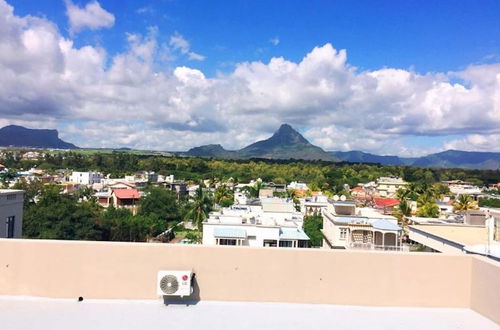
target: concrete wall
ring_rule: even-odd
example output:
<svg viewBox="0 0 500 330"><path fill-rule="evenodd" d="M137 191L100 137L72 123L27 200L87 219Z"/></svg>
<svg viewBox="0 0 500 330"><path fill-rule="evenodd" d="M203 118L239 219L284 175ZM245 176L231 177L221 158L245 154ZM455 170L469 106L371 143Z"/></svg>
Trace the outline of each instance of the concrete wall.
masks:
<svg viewBox="0 0 500 330"><path fill-rule="evenodd" d="M464 254L466 253L462 250L462 246L456 243L450 242L437 237L435 237L429 234L421 232L414 228L410 227L409 238L414 241L418 242L437 251L448 254Z"/></svg>
<svg viewBox="0 0 500 330"><path fill-rule="evenodd" d="M156 299L156 275L159 270L178 269L193 269L196 273L200 291L200 298L204 300L288 302L381 306L410 306L469 307L471 298L471 273L472 257L465 255L460 256L420 253L411 254L320 250L236 247L215 247L136 243L117 243L0 239L0 295L23 295L72 298L82 296L86 298L127 299Z"/></svg>
<svg viewBox="0 0 500 330"><path fill-rule="evenodd" d="M500 267L499 262L483 259L485 258L473 258L472 263L471 305L471 308L496 322L496 323L500 324Z"/></svg>

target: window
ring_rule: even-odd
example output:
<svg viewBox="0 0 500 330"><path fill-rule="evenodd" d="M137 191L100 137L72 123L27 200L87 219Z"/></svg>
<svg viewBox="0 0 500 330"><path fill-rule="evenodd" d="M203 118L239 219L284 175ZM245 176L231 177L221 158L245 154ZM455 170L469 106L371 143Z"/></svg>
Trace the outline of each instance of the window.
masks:
<svg viewBox="0 0 500 330"><path fill-rule="evenodd" d="M7 217L6 224L6 228L7 238L14 238L15 217L16 216L9 216L11 217Z"/></svg>
<svg viewBox="0 0 500 330"><path fill-rule="evenodd" d="M16 198L16 194L10 194L8 195L7 195L6 199L9 200L15 200Z"/></svg>
<svg viewBox="0 0 500 330"><path fill-rule="evenodd" d="M275 240L264 240L263 245L265 247L277 247L277 241Z"/></svg>
<svg viewBox="0 0 500 330"><path fill-rule="evenodd" d="M306 240L299 240L298 243L298 247L301 248L307 248L309 246L309 242Z"/></svg>
<svg viewBox="0 0 500 330"><path fill-rule="evenodd" d="M279 247L286 247L290 248L293 247L293 241L285 240L279 242Z"/></svg>
<svg viewBox="0 0 500 330"><path fill-rule="evenodd" d="M347 237L347 230L349 229L345 228L341 228L340 231L340 238L341 240L345 240Z"/></svg>
<svg viewBox="0 0 500 330"><path fill-rule="evenodd" d="M229 245L236 246L237 244L237 240L235 239L219 239L219 245Z"/></svg>

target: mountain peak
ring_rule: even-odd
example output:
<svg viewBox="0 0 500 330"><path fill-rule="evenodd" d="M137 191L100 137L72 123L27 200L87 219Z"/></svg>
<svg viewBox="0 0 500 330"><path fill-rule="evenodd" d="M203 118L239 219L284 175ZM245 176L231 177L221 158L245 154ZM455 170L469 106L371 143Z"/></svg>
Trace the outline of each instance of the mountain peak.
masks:
<svg viewBox="0 0 500 330"><path fill-rule="evenodd" d="M282 124L280 127L273 135L269 140L270 140L278 144L283 144L287 145L292 144L311 144L304 137L291 126L288 124Z"/></svg>

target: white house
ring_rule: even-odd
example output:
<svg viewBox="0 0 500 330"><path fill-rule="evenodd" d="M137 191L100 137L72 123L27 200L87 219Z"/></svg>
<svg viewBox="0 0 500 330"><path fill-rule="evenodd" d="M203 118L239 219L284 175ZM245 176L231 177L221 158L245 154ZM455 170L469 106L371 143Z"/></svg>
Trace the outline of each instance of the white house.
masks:
<svg viewBox="0 0 500 330"><path fill-rule="evenodd" d="M309 197L300 198L300 204L301 212L306 216L310 216L316 214L321 215L323 209L327 208L329 203L328 200L328 196L319 194L321 195L317 195Z"/></svg>
<svg viewBox="0 0 500 330"><path fill-rule="evenodd" d="M329 204L327 208L323 209L323 227L322 231L324 239L323 244L323 248L340 249L348 249L355 248L381 250L407 250L407 248L402 246L402 229L397 224L397 218L390 216L381 214L370 208L356 208L354 202L348 201L336 202Z"/></svg>
<svg viewBox="0 0 500 330"><path fill-rule="evenodd" d="M86 185L92 185L98 183L100 183L103 178L102 174L98 172L78 172L76 171L71 173L70 181L74 183Z"/></svg>
<svg viewBox="0 0 500 330"><path fill-rule="evenodd" d="M302 183L293 181L287 187L287 189L300 190L309 190L309 188L306 183Z"/></svg>
<svg viewBox="0 0 500 330"><path fill-rule="evenodd" d="M394 197L398 189L405 187L405 186L409 184L401 178L397 177L381 177L377 180L377 184L376 188L378 193L381 197Z"/></svg>
<svg viewBox="0 0 500 330"><path fill-rule="evenodd" d="M263 200L262 205L250 206L252 205L234 205L228 208L224 208L217 212L212 212L209 217L203 224L203 244L208 245L228 245L262 247L289 247L293 248L304 247L308 247L309 243L309 238L302 229L303 221L303 217L300 212L296 212L292 202L280 199L271 198Z"/></svg>

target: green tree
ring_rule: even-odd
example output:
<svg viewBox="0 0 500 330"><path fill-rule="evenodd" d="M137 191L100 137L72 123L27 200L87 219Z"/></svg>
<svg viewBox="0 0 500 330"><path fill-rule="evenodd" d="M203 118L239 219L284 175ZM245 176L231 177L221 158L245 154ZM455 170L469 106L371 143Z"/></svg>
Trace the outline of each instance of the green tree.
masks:
<svg viewBox="0 0 500 330"><path fill-rule="evenodd" d="M398 204L398 209L394 214L405 231L407 231L408 223L408 217L410 217L412 212L411 206L407 199L400 199L399 206Z"/></svg>
<svg viewBox="0 0 500 330"><path fill-rule="evenodd" d="M177 221L181 219L179 203L177 201L177 197L175 193L162 187L149 187L146 191L145 195L140 199L139 206L139 210L138 214L142 216L153 216L168 221Z"/></svg>
<svg viewBox="0 0 500 330"><path fill-rule="evenodd" d="M424 204L418 208L417 212L417 216L421 217L438 218L440 213L440 211L438 205L432 202Z"/></svg>
<svg viewBox="0 0 500 330"><path fill-rule="evenodd" d="M458 196L453 205L455 210L461 212L466 212L467 210L476 209L478 204L474 201L470 195L462 194Z"/></svg>
<svg viewBox="0 0 500 330"><path fill-rule="evenodd" d="M209 214L212 209L213 203L210 197L203 189L201 183L192 202L188 206L187 212L185 215L185 220L191 220L197 227L199 232L201 233L203 228L202 224L204 220L208 218Z"/></svg>
<svg viewBox="0 0 500 330"><path fill-rule="evenodd" d="M322 246L323 236L321 230L323 227L323 220L321 215L315 214L316 215L308 216L304 217L304 222L303 227L304 231L309 237L311 246L318 247Z"/></svg>
<svg viewBox="0 0 500 330"><path fill-rule="evenodd" d="M234 195L233 191L223 184L219 186L216 190L214 194L214 201L219 205L222 207L228 207L234 204Z"/></svg>
<svg viewBox="0 0 500 330"><path fill-rule="evenodd" d="M100 211L91 202L78 202L76 197L60 193L60 188L54 185L48 185L43 188L39 197L39 201L28 206L25 209L23 220L23 236L27 238L59 239L76 240L97 240L101 239L101 229L96 220Z"/></svg>

